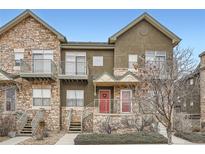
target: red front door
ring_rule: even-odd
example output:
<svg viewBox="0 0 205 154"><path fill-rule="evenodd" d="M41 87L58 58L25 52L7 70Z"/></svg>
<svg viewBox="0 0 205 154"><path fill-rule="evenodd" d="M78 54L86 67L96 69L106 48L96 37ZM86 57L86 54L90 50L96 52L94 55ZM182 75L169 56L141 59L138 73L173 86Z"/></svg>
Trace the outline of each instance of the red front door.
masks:
<svg viewBox="0 0 205 154"><path fill-rule="evenodd" d="M110 90L101 90L99 91L100 103L100 113L109 113L110 111Z"/></svg>

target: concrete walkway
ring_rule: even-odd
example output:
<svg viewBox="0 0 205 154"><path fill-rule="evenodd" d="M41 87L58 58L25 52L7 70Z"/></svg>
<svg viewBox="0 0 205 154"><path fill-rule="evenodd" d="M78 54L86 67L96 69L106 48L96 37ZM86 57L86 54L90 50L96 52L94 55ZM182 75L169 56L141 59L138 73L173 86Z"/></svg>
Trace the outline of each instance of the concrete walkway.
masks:
<svg viewBox="0 0 205 154"><path fill-rule="evenodd" d="M172 140L173 144L193 144L193 143L186 140L180 138L173 135L172 136ZM161 124L159 124L159 133L167 138L166 128Z"/></svg>
<svg viewBox="0 0 205 154"><path fill-rule="evenodd" d="M74 140L78 134L66 134L55 144L58 145L74 145Z"/></svg>
<svg viewBox="0 0 205 154"><path fill-rule="evenodd" d="M15 137L13 138L12 138L2 142L0 142L0 145L15 145L31 137Z"/></svg>

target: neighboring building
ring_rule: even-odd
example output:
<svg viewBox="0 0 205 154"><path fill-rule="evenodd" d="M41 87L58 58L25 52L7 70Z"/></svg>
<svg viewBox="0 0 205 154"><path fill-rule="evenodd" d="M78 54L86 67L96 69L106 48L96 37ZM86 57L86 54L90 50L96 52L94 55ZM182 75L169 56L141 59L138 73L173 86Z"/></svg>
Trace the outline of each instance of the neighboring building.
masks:
<svg viewBox="0 0 205 154"><path fill-rule="evenodd" d="M200 121L202 130L205 130L205 52L203 52L199 55L200 59L200 105L201 115L201 119Z"/></svg>
<svg viewBox="0 0 205 154"><path fill-rule="evenodd" d="M1 90L0 94L1 101L0 108L2 112L18 111L22 111L26 112L25 117L37 120L40 115L38 112L40 108L45 108L45 119L47 126L50 130L58 130L62 129L79 130L78 126L89 127L95 132L100 132L102 125L112 116L112 122L120 128L122 120L126 118L129 119L136 115L136 105L133 101L135 98L135 91L140 81L134 74L133 64L140 62L142 57L148 60L159 61L164 61L172 56L174 47L180 42L180 38L175 35L146 13L143 14L125 27L109 38L108 42L73 42L67 41L65 37L50 26L30 11L27 10L0 29L0 57L1 67L0 78ZM84 124L82 121L91 115L90 121ZM7 74L12 74L18 76L14 78L10 78Z"/></svg>
<svg viewBox="0 0 205 154"><path fill-rule="evenodd" d="M176 102L175 107L175 111L178 113L182 113L200 118L200 64L195 70L184 78L183 81L178 81L182 83L183 83L182 88L181 87L179 92L178 90L175 95L176 95L175 100Z"/></svg>

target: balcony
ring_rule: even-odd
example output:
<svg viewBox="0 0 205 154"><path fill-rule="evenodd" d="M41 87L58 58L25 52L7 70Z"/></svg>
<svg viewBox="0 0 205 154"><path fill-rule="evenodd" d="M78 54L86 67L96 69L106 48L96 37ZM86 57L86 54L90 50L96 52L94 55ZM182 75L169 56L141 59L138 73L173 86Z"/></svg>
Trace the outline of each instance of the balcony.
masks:
<svg viewBox="0 0 205 154"><path fill-rule="evenodd" d="M48 59L36 59L34 60L21 60L20 67L20 75L22 78L31 79L50 79L55 80L57 76L57 69L56 65L52 60Z"/></svg>
<svg viewBox="0 0 205 154"><path fill-rule="evenodd" d="M63 61L60 63L59 74L59 79L66 80L88 80L88 67L87 62L67 62Z"/></svg>

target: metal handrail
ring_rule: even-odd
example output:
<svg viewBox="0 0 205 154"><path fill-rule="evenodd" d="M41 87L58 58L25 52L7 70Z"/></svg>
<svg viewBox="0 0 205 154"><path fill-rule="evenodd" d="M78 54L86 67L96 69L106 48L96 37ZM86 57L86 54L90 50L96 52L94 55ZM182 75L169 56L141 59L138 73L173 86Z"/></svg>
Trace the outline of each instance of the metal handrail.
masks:
<svg viewBox="0 0 205 154"><path fill-rule="evenodd" d="M36 59L30 60L26 59L28 60L21 60L20 65L20 72L22 73L26 73L39 74L37 73L46 74L53 74L57 75L57 67L53 60L49 59Z"/></svg>
<svg viewBox="0 0 205 154"><path fill-rule="evenodd" d="M133 105L135 105L137 100L135 99L126 99L128 100L124 99L94 99L94 111L98 113L109 114L116 114L127 113L131 113L135 112L133 110ZM105 103L105 105L101 106L102 107L104 108L106 112L100 112L100 104L101 101L104 101ZM122 111L122 103L120 102L124 101L123 106L124 104L126 109L126 104L129 111L128 112ZM109 104L109 106L107 105L106 104Z"/></svg>
<svg viewBox="0 0 205 154"><path fill-rule="evenodd" d="M44 110L38 110L31 123L32 129L32 135L34 135L35 134L38 127L39 122L42 120L43 120L44 116Z"/></svg>
<svg viewBox="0 0 205 154"><path fill-rule="evenodd" d="M70 127L71 120L72 116L72 113L73 109L70 109L69 113L68 114L68 130Z"/></svg>
<svg viewBox="0 0 205 154"><path fill-rule="evenodd" d="M17 125L17 130L19 134L19 131L23 129L23 128L26 124L28 118L27 111L23 112L23 113L19 119L18 118Z"/></svg>

